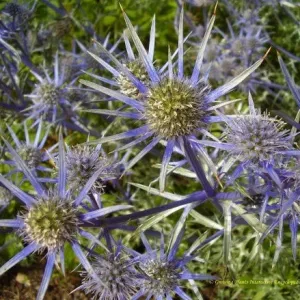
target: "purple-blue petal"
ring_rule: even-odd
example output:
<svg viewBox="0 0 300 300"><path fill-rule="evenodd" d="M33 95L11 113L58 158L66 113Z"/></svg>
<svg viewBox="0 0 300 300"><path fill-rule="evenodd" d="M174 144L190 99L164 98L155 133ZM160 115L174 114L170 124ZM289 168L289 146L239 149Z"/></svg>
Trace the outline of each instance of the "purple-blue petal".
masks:
<svg viewBox="0 0 300 300"><path fill-rule="evenodd" d="M10 190L11 194L12 193L24 203L29 207L33 205L37 201L32 197L30 196L26 193L21 190L5 178L1 175L0 176L0 181L6 188Z"/></svg>
<svg viewBox="0 0 300 300"><path fill-rule="evenodd" d="M9 151L15 159L18 166L23 172L24 174L31 183L39 195L43 195L45 193L44 189L35 176L31 171L26 164L19 155L3 137L3 139Z"/></svg>
<svg viewBox="0 0 300 300"><path fill-rule="evenodd" d="M217 277L212 275L204 274L194 274L189 272L185 272L181 274L180 275L180 279L184 279L187 280L191 279L196 280L215 280L219 278Z"/></svg>
<svg viewBox="0 0 300 300"><path fill-rule="evenodd" d="M38 247L35 243L31 243L22 250L12 258L3 265L0 268L0 276L3 274L18 263L25 258L38 249Z"/></svg>
<svg viewBox="0 0 300 300"><path fill-rule="evenodd" d="M51 277L52 274L55 261L55 253L49 253L48 255L47 262L44 273L41 285L40 286L38 294L36 299L39 300L43 300L47 290Z"/></svg>
<svg viewBox="0 0 300 300"><path fill-rule="evenodd" d="M62 133L61 129L59 135L59 162L58 181L58 187L59 195L62 199L65 197L66 189L66 171L65 154Z"/></svg>
<svg viewBox="0 0 300 300"><path fill-rule="evenodd" d="M0 227L6 227L15 228L19 228L23 226L24 222L20 219L6 219L8 220L3 219L1 220L0 221Z"/></svg>
<svg viewBox="0 0 300 300"><path fill-rule="evenodd" d="M97 281L99 281L100 280L90 263L87 259L80 246L76 241L72 241L71 244L73 250L75 254L86 271Z"/></svg>
<svg viewBox="0 0 300 300"><path fill-rule="evenodd" d="M177 286L176 286L174 290L174 291L181 299L188 300L192 300L182 289Z"/></svg>
<svg viewBox="0 0 300 300"><path fill-rule="evenodd" d="M175 141L173 140L169 140L167 143L166 149L163 157L161 166L159 183L160 187L160 191L163 192L165 187L165 183L167 171L167 167L171 158L173 151L173 149L175 145Z"/></svg>

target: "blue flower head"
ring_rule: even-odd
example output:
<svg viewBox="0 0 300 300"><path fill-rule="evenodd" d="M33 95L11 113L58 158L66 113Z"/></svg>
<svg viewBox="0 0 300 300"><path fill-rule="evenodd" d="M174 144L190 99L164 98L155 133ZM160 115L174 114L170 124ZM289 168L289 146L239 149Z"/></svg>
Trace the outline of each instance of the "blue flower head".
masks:
<svg viewBox="0 0 300 300"><path fill-rule="evenodd" d="M35 0L30 9L28 6L28 2L27 4L17 3L22 1L14 0L11 2L7 3L1 12L12 18L12 22L8 25L14 30L16 30L20 28L20 26L24 25L31 15L37 3L37 0Z"/></svg>
<svg viewBox="0 0 300 300"><path fill-rule="evenodd" d="M37 128L36 134L33 141L30 138L28 127L26 122L24 122L25 141L20 140L15 133L11 127L7 125L7 128L15 144L15 149L16 151L31 170L47 171L48 169L43 166L42 167L42 163L49 159L47 153L43 149L48 137L49 129L42 135L43 126L43 122L40 122ZM9 161L3 161L11 164L15 164L13 159Z"/></svg>
<svg viewBox="0 0 300 300"><path fill-rule="evenodd" d="M51 78L47 70L44 68L45 78L32 71L33 74L39 82L31 94L25 95L34 103L23 111L27 113L28 119L33 119L38 123L43 119L56 123L65 124L65 122L70 122L82 130L86 131L85 127L79 122L76 110L77 106L73 104L71 100L72 94L68 88L70 88L74 82L66 83L66 78L64 70L64 67L60 67L59 62L58 53L56 53L55 57L53 78Z"/></svg>
<svg viewBox="0 0 300 300"><path fill-rule="evenodd" d="M250 67L265 51L265 45L268 40L260 23L252 23L240 25L237 32L229 22L228 25L230 34L229 35L221 31L222 40L212 39L208 42L206 57L204 59L205 64L203 69L207 69L213 82L220 84L223 84L230 79L235 77L239 74L246 68ZM276 85L272 85L272 83L261 80L261 73L257 71L252 72L246 80L238 86L241 90L254 92L258 86L264 84L268 87L276 87Z"/></svg>
<svg viewBox="0 0 300 300"><path fill-rule="evenodd" d="M290 135L288 130L284 130L285 123L279 119L270 117L267 113L262 114L258 111L255 111L255 114L245 115L240 115L227 122L228 127L225 132L225 138L228 144L226 145L232 145L232 149L229 151L231 156L242 162L249 161L257 167L261 163L265 161L272 162L276 165L281 163L282 151L288 150L292 150L292 136Z"/></svg>
<svg viewBox="0 0 300 300"><path fill-rule="evenodd" d="M91 295L93 300L101 299L106 300L132 299L132 297L137 291L140 286L141 280L140 276L135 267L136 262L135 259L129 257L125 252L121 244L117 244L117 246L107 251L106 255L95 255L92 265L99 279L95 280L89 273L85 272L83 273L84 279L83 277L82 285L78 288L84 290L86 294Z"/></svg>
<svg viewBox="0 0 300 300"><path fill-rule="evenodd" d="M182 290L181 285L182 280L213 280L217 278L214 276L203 274L193 274L188 270L187 263L193 260L194 256L187 254L180 258L176 256L180 244L183 236L184 230L182 227L177 234L175 230L174 230L171 236L170 245L166 252L165 247L164 238L162 234L159 249L153 249L150 244L145 235L143 233L141 236L143 243L146 249L146 253L142 255L138 258L139 262L139 268L144 277L143 281L138 292L132 299L141 299L138 297L146 296L150 300L152 296L156 299L172 299L175 294L181 299L192 299Z"/></svg>
<svg viewBox="0 0 300 300"><path fill-rule="evenodd" d="M89 145L77 145L73 147L69 147L66 153L66 158L67 180L70 189L81 189L96 171L102 170L101 174L99 174L99 178L95 182L92 187L93 190L101 191L104 187L106 182L113 179L117 176L117 167L105 154L100 145L96 147Z"/></svg>
<svg viewBox="0 0 300 300"><path fill-rule="evenodd" d="M18 166L30 182L35 191L34 195L26 193L16 186L0 174L0 183L4 185L11 193L25 205L21 214L15 219L4 219L0 220L0 227L6 227L15 228L27 246L2 266L0 268L0 276L26 257L35 252L47 251L47 263L37 299L43 299L47 289L55 263L60 262L62 271L64 272L64 247L66 243L70 244L75 254L87 272L97 281L98 277L90 263L87 259L79 243L79 238L82 237L86 238L94 243L99 241L91 234L85 231L80 227L91 223L92 219L99 217L120 209L129 209L128 205L122 206L118 205L110 208L96 208L84 214L81 205L82 201L88 198L88 193L100 173L97 169L85 185L76 195L71 191L67 189L66 182L65 153L63 144L62 135L60 135L59 148L59 170L56 184L46 188L29 168L15 150L6 142Z"/></svg>
<svg viewBox="0 0 300 300"><path fill-rule="evenodd" d="M105 137L92 143L95 143L133 138L137 138L121 149L125 149L149 139L148 145L127 165L129 169L157 145L162 140L168 140L161 168L160 185L163 191L166 174L166 167L170 159L175 146L184 147L187 156L191 156L191 150L189 139L198 132L203 132L209 124L220 119L212 116L212 111L216 108L213 104L217 99L226 94L235 87L261 65L263 58L234 78L217 89L211 89L205 76L199 76L206 46L215 20L215 13L209 23L201 44L191 76L184 75L184 65L183 10L181 11L178 39L178 48L172 56L169 50L169 61L161 68L157 70L153 63L155 36L155 19L153 19L150 36L149 51L145 49L127 15L123 14L131 37L139 54L138 60L141 61L148 74L147 82L145 83L144 71L134 74L115 57L99 44L100 48L106 53L111 60L110 65L100 58L91 54L101 64L116 78L126 76L139 91L132 93L138 97L130 98L126 92L99 85L82 79L82 83L126 104L125 110L112 111L97 109L94 113L120 116L142 121L144 126L113 136ZM203 175L203 171L193 163L193 167L198 169L198 175L205 189L209 189ZM129 61L133 58L133 52L124 38L130 54ZM178 54L178 60L173 63L173 59ZM117 80L113 85L121 87ZM194 162L194 156L188 160ZM143 78L138 77L141 73Z"/></svg>
<svg viewBox="0 0 300 300"><path fill-rule="evenodd" d="M224 169L228 167L227 162L231 166L238 162L239 164L237 168L234 172L230 181L232 183L236 178L240 176L244 169L261 172L267 172L276 183L281 187L281 181L275 169L284 166L285 160L294 155L299 155L297 150L294 150L293 143L294 134L288 130L284 129L285 123L277 118L274 118L255 109L251 94L249 92L249 107L250 113L247 115L240 115L228 117L224 116L221 118L226 122L227 126L224 132L223 137L228 143L201 140L195 142L205 145L228 151L228 160L224 166Z"/></svg>

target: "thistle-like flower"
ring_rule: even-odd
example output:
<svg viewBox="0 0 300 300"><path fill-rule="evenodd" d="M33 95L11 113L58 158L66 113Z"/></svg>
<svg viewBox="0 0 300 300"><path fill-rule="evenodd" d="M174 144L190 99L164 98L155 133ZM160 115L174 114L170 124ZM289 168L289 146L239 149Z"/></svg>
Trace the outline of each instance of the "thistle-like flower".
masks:
<svg viewBox="0 0 300 300"><path fill-rule="evenodd" d="M131 98L121 90L117 91L94 83L81 80L84 84L93 88L126 104L135 110L117 111L112 111L97 109L94 113L121 116L144 121L144 126L113 136L105 137L92 143L94 143L133 138L138 138L121 149L125 149L151 138L150 143L134 158L128 164L129 169L151 150L162 140L168 140L161 168L160 183L160 189L164 189L166 170L175 146L183 148L188 160L195 170L205 190L213 194L212 188L210 187L201 167L198 163L189 140L195 133L205 131L207 125L219 119L210 115L215 108L212 104L216 99L226 94L241 82L256 69L260 66L264 58L259 60L232 80L215 90L211 89L205 77L200 78L200 71L206 46L215 20L215 14L211 19L199 50L195 65L191 76L184 75L183 26L183 11L182 9L180 20L177 55L178 52L178 73L174 72L173 57L169 51L169 59L166 65L159 70L155 69L153 62L155 31L155 18L152 23L149 51L146 51L127 15L124 13L125 20L130 34L139 54L139 59L143 64L149 76L149 83L145 84L141 79L137 77L115 57L99 44L100 49L105 52L117 68L107 64L101 58L92 56L117 78L126 75L139 92L137 98ZM133 53L132 48L129 52Z"/></svg>
<svg viewBox="0 0 300 300"><path fill-rule="evenodd" d="M4 185L18 199L25 204L24 212L15 219L5 220L0 220L0 227L8 227L15 228L27 246L2 266L0 268L0 276L16 264L34 252L41 251L47 251L47 262L42 282L38 294L37 299L42 300L45 294L50 280L54 265L59 257L62 271L64 272L64 247L66 243L70 244L75 254L87 272L96 280L98 280L98 276L87 259L79 243L80 236L88 239L94 243L98 240L91 234L85 231L80 226L89 225L92 219L123 209L129 209L128 205L122 206L119 205L108 208L97 208L84 214L80 206L100 172L96 171L76 196L71 191L66 189L66 179L65 156L62 137L60 134L59 149L59 171L56 185L51 189L42 185L39 180L9 143L5 141L6 145L24 174L30 182L35 191L35 196L26 193L13 184L0 174L0 183Z"/></svg>
<svg viewBox="0 0 300 300"><path fill-rule="evenodd" d="M50 77L46 69L44 70L45 74L45 78L34 72L32 72L39 82L36 86L32 93L26 96L32 100L33 104L24 110L27 114L29 119L33 119L38 123L43 119L49 120L53 123L59 123L65 125L68 123L73 123L72 125L81 131L87 131L83 124L80 123L79 118L76 112L77 107L70 102L68 88L70 88L74 81L66 85L64 67L59 67L59 62L58 53L56 53L54 65L54 80Z"/></svg>
<svg viewBox="0 0 300 300"><path fill-rule="evenodd" d="M49 252L56 251L62 247L63 247L66 242L71 242L78 234L80 221L78 217L79 212L78 208L73 207L72 199L64 199L55 193L58 191L51 191L45 196L40 197L36 203L27 211L18 217L23 220L24 226L20 229L20 233L23 238L28 244L35 243L39 245L41 250L48 250Z"/></svg>
<svg viewBox="0 0 300 300"><path fill-rule="evenodd" d="M99 172L99 176L92 186L93 190L101 191L104 187L106 182L113 179L117 176L116 165L112 163L112 161L105 156L100 144L96 147L89 145L78 145L68 149L66 155L67 181L71 189L79 189L83 187L90 178L96 171ZM103 170L100 172L98 171Z"/></svg>
<svg viewBox="0 0 300 300"><path fill-rule="evenodd" d="M139 299L143 296L149 298L154 297L154 299L172 299L175 294L181 299L191 299L181 288L181 281L190 279L199 280L213 280L217 278L214 276L203 274L192 274L188 269L186 265L189 262L193 260L193 256L186 255L181 258L176 257L176 253L180 244L184 231L182 227L177 234L173 230L172 237L174 241L166 253L163 235L161 235L161 240L159 250L153 250L144 234L141 235L143 243L147 252L139 257L138 256L140 270L143 275L144 279L140 287L140 289L132 299Z"/></svg>
<svg viewBox="0 0 300 300"><path fill-rule="evenodd" d="M26 122L24 122L25 141L21 141L17 136L11 127L7 125L7 128L15 144L15 149L22 159L27 165L31 170L49 171L49 169L43 166L42 167L42 163L49 159L47 153L43 149L48 137L49 127L42 136L43 124L42 122L39 123L34 141L30 141L29 131ZM4 161L6 163L15 165L14 160ZM51 151L51 149L48 150Z"/></svg>
<svg viewBox="0 0 300 300"><path fill-rule="evenodd" d="M239 161L250 161L255 164L265 161L278 161L278 157L281 153L283 151L292 149L292 144L291 137L288 130L283 129L286 124L282 121L276 118L272 118L266 113L262 114L258 112L254 115L250 115L238 116L229 122L225 134L227 143L234 145L230 153L231 156L236 156Z"/></svg>
<svg viewBox="0 0 300 300"><path fill-rule="evenodd" d="M16 0L12 0L14 1L7 3L1 12L7 15L13 19L12 23L11 23L10 27L15 30L20 28L28 19L32 13L37 3L37 0L35 0L31 8L30 8L25 3L25 5L18 3L20 1Z"/></svg>
<svg viewBox="0 0 300 300"><path fill-rule="evenodd" d="M206 120L208 105L204 100L211 88L205 83L199 83L196 87L192 87L189 81L165 78L156 85L150 88L145 105L145 119L150 129L158 135L166 139L173 139L182 136L189 136L196 132L198 128L206 128Z"/></svg>
<svg viewBox="0 0 300 300"><path fill-rule="evenodd" d="M210 146L227 151L231 166L236 162L240 162L231 180L232 183L241 173L245 168L249 168L254 171L265 170L279 186L282 182L274 168L278 168L283 166L284 160L294 155L299 155L300 151L293 149L293 139L295 135L288 130L284 130L285 123L279 119L270 117L267 113L263 114L258 110L255 109L251 93L248 98L249 104L250 114L246 115L241 115L230 117L222 116L227 125L223 137L228 143L201 140L195 142L205 145Z"/></svg>
<svg viewBox="0 0 300 300"><path fill-rule="evenodd" d="M131 98L138 99L143 98L143 94L141 94L139 90L125 74L121 72L119 76L116 77L116 80L119 86L120 92ZM150 82L149 76L146 69L141 61L137 59L130 61L124 63L124 66L137 78L146 86L149 86Z"/></svg>
<svg viewBox="0 0 300 300"><path fill-rule="evenodd" d="M204 60L205 64L204 69L207 69L210 73L210 77L213 83L221 84L238 75L245 68L249 67L262 55L265 50L265 45L268 40L263 30L263 27L258 23L254 23L249 21L239 28L239 32L235 32L231 24L228 24L230 35L228 35L222 32L222 39L221 41L214 39L210 40L208 44L206 56ZM254 92L259 85L263 85L269 88L280 87L279 85L273 84L270 82L266 82L261 79L260 73L256 71L251 73L249 77L239 86L242 90Z"/></svg>
<svg viewBox="0 0 300 300"><path fill-rule="evenodd" d="M99 278L97 281L88 273L83 273L84 277L82 284L79 288L84 290L86 294L91 295L93 300L111 300L132 299L132 297L137 291L140 286L141 280L139 275L134 266L136 262L132 259L128 258L126 254L123 253L121 245L118 245L116 249L112 249L105 257L99 255L95 256L94 261L92 265Z"/></svg>

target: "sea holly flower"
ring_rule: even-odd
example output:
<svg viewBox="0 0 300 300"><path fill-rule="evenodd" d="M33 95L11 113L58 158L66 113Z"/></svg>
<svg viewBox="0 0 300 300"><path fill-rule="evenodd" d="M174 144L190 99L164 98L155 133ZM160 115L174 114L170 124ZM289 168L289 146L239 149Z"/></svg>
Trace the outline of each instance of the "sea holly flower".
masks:
<svg viewBox="0 0 300 300"><path fill-rule="evenodd" d="M87 259L80 245L79 238L81 236L90 240L94 243L98 241L93 235L85 231L81 226L88 225L92 219L123 209L127 209L131 206L125 205L126 206L119 205L107 208L102 208L84 213L81 208L82 203L94 182L98 177L100 172L96 171L76 196L66 187L66 179L65 156L62 136L60 133L59 150L59 168L57 184L50 188L44 186L40 182L17 153L11 148L12 155L35 190L35 196L24 192L0 174L0 182L17 198L25 204L24 211L15 219L5 220L0 220L0 226L3 227L15 228L27 246L12 258L0 267L0 276L26 257L35 252L40 252L47 251L47 261L43 278L38 294L37 299L43 299L47 289L55 263L60 262L63 273L65 269L64 264L64 247L66 243L70 244L75 254L87 272L96 280L98 280L98 276Z"/></svg>
<svg viewBox="0 0 300 300"><path fill-rule="evenodd" d="M131 98L137 98L135 99L143 98L143 94L140 94L140 92L138 89L126 75L122 73L120 73L120 75L116 77L116 81L117 81L121 92L127 96ZM142 82L145 86L149 85L149 81L148 74L143 64L140 60L137 59L124 63L124 64L132 74Z"/></svg>
<svg viewBox="0 0 300 300"><path fill-rule="evenodd" d="M39 82L31 94L26 95L34 103L27 108L23 110L27 115L27 118L35 120L35 123L39 123L43 119L48 120L54 123L59 123L65 125L71 122L74 127L81 131L88 131L83 124L80 123L79 118L76 112L77 107L72 104L69 98L69 89L73 84L75 79L71 82L67 84L65 81L64 68L60 68L58 54L57 52L55 56L53 79L51 78L47 70L44 69L45 78L32 71L33 74Z"/></svg>
<svg viewBox="0 0 300 300"><path fill-rule="evenodd" d="M87 182L96 171L98 172L102 170L99 175L99 176L92 186L92 190L98 191L102 191L105 186L105 183L110 180L115 179L117 175L117 165L112 162L112 160L105 156L103 149L101 149L101 145L94 146L85 144L83 145L77 145L73 147L68 147L66 154L67 181L70 189L81 189Z"/></svg>
<svg viewBox="0 0 300 300"><path fill-rule="evenodd" d="M240 162L229 181L232 182L242 173L244 169L263 170L268 173L277 184L281 187L281 181L275 169L283 166L284 158L289 158L290 156L297 155L298 151L293 149L293 142L294 134L288 130L284 130L285 123L279 119L271 117L266 113L262 114L260 111L255 109L251 94L249 93L248 101L250 113L247 115L239 115L230 117L223 116L223 120L225 121L227 126L224 132L223 137L226 143L219 141L208 141L204 140L194 141L203 145L210 146L227 151L228 153L228 159L223 168L224 169L235 164L235 162Z"/></svg>
<svg viewBox="0 0 300 300"><path fill-rule="evenodd" d="M102 138L91 143L112 141L133 138L137 138L121 149L126 149L149 139L150 141L146 147L129 162L128 169L133 166L162 140L166 140L167 144L162 164L160 176L160 189L164 189L167 166L175 146L183 148L188 160L196 171L198 177L204 188L211 196L214 192L205 176L203 169L196 157L195 151L189 140L198 132L206 131L207 126L211 123L217 121L219 117L210 116L213 110L225 104L213 106L213 102L234 88L262 64L264 57L236 77L217 89L212 90L205 77L199 77L206 46L215 20L215 13L211 19L201 44L192 74L188 76L184 74L183 24L183 9L181 14L178 38L178 72L175 72L170 51L166 72L159 72L155 68L149 54L145 49L127 15L123 13L130 34L139 54L139 57L147 71L151 83L148 87L126 67L102 47L103 51L108 54L111 59L111 64L107 64L100 58L94 58L115 76L120 76L120 72L111 65L115 64L128 77L143 96L142 100L131 98L121 92L82 79L82 83L126 104L134 110L94 110L95 113L120 116L143 121L144 125L138 128L112 136ZM154 35L151 35L150 43L154 44Z"/></svg>
<svg viewBox="0 0 300 300"><path fill-rule="evenodd" d="M178 222L173 231L170 238L170 242L166 251L166 247L163 234L161 234L160 244L158 249L153 249L145 235L142 232L141 237L147 253L140 255L135 253L135 256L139 263L139 269L144 278L144 280L140 286L140 289L132 299L133 300L143 297L158 299L173 299L174 295L179 296L180 299L192 299L182 290L181 285L182 280L214 280L218 278L215 276L203 274L194 274L189 271L187 264L196 257L192 255L190 249L183 257L177 257L176 254L181 243L184 232L184 226L182 223ZM182 215L186 217L185 211Z"/></svg>
<svg viewBox="0 0 300 300"><path fill-rule="evenodd" d="M52 170L46 167L41 164L49 159L47 152L43 150L45 144L47 140L50 127L48 128L42 136L43 124L41 121L37 127L37 130L33 142L30 138L29 131L26 122L24 122L24 127L25 141L20 140L17 136L12 128L8 124L7 127L10 135L13 140L15 145L15 149L22 159L31 170L48 171ZM14 160L3 161L5 163L15 165L18 169L18 166ZM47 150L51 153L51 148Z"/></svg>
<svg viewBox="0 0 300 300"><path fill-rule="evenodd" d="M276 118L272 118L266 113L262 114L258 112L254 115L246 116L238 116L228 123L228 126L225 133L227 143L235 146L230 153L231 156L236 156L238 160L242 162L250 160L254 164L265 161L274 161L279 158L275 157L282 153L280 151L288 150L292 148L291 139L290 135L288 135L289 131L284 129L285 123Z"/></svg>
<svg viewBox="0 0 300 300"><path fill-rule="evenodd" d="M93 300L103 299L108 300L112 300L131 299L134 294L136 294L141 282L141 276L136 269L134 265L138 262L134 258L130 258L123 249L122 245L119 243L114 247L110 247L105 255L94 255L92 265L99 279L95 280L89 273L85 272L81 275L85 276L82 281L82 285L77 289L83 289L87 295L90 295Z"/></svg>
<svg viewBox="0 0 300 300"><path fill-rule="evenodd" d="M128 58L123 61L123 65L128 69L130 73L140 81L144 86L148 87L151 83L148 73L141 59L136 57L135 55L128 36L129 35L128 30L124 30L123 37L125 43L127 55ZM119 75L115 77L116 80L119 86L120 92L131 98L136 99L143 99L143 93L140 93L140 91L128 76L127 74L121 71ZM150 33L150 40L147 55L149 60L153 63L154 56L155 42L155 18L153 18ZM164 68L159 71L163 72Z"/></svg>
<svg viewBox="0 0 300 300"><path fill-rule="evenodd" d="M14 0L11 2L7 3L1 12L12 18L12 23L8 26L10 27L14 30L19 30L24 25L31 15L37 3L37 0L35 0L30 9L29 10L28 5L26 5L20 4L18 0Z"/></svg>

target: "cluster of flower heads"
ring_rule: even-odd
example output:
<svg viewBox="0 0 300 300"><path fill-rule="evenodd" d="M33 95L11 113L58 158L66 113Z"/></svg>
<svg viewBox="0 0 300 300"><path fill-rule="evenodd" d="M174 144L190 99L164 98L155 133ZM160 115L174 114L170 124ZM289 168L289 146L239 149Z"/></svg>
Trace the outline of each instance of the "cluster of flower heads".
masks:
<svg viewBox="0 0 300 300"><path fill-rule="evenodd" d="M206 68L210 73L213 80L220 84L233 77L252 64L266 51L265 46L267 39L262 31L262 27L252 22L245 17L245 25L238 30L237 34L231 24L228 24L229 27L230 37L220 31L220 35L222 36L222 40L212 39L209 41L206 58ZM257 85L267 84L261 80L261 74L257 71L251 74L244 83L239 86L244 91L249 91L254 92Z"/></svg>
<svg viewBox="0 0 300 300"><path fill-rule="evenodd" d="M177 1L179 8L177 24L178 44L175 48L169 46L166 63L160 64L155 59L156 21L153 17L147 48L143 43L127 15L123 12L127 28L120 39L111 46L109 35L104 39L99 38L91 25L82 25L62 7L45 0L43 2L63 18L53 25L54 31L42 28L36 33L28 25L37 5L35 0L30 8L14 1L6 5L1 12L5 17L0 23L0 59L1 67L0 88L2 92L0 107L8 111L8 116L4 115L5 125L1 126L0 227L12 229L25 247L0 267L0 276L30 255L36 253L46 255L45 271L36 299L44 299L55 265L65 274L65 246L69 244L82 267L82 284L76 289L83 290L92 299L187 299L201 295L194 280L215 280L217 276L191 272L200 260L198 250L221 236L224 237L224 262L228 263L230 256L230 230L239 224L253 224L260 243L278 227L274 263L283 249L283 231L285 223L289 223L294 260L297 254L297 230L300 218L300 152L296 144L299 115L281 115L285 120L256 108L251 93L259 86L271 94L282 85L262 80L259 69L269 53L266 49L269 39L257 14L250 15L247 9L234 25L228 24L228 34L214 27L217 6L206 25L200 44L194 42L195 35L185 35L184 21L191 27L181 1ZM158 182L158 189L138 184L130 184L153 194L165 197L170 203L141 211L127 212L135 209L135 195L131 193L127 179L132 175L131 167L144 161L146 155L157 152L162 148L160 175L152 183ZM184 237L187 217L194 216L200 205L210 200L224 216L224 226L210 221L218 231L203 241L193 244L182 254L179 246L188 244ZM93 39L92 47L74 39L72 52L66 51L62 45L56 49L50 64L46 60L42 67L33 64L33 53L47 51L55 38L59 39L69 32L72 26L80 28ZM182 215L169 235L169 244L165 244L163 233L149 230L143 224L143 217L157 215L157 220L183 208ZM167 193L167 177L173 172L196 179L203 189L184 196ZM129 247L114 237L114 231L138 230L142 244L138 249ZM243 114L229 109L241 99L221 100L236 88L247 93L249 106ZM300 91L279 53L279 64L289 89L300 108ZM6 219L5 210L17 200L22 206L13 218ZM70 130L89 135L82 144L72 144ZM118 123L120 118L126 118L128 122L124 131L109 135L109 131ZM212 5L213 1L185 1L189 4L199 7ZM23 84L19 66L28 67L27 84ZM153 246L147 234L161 237L158 246ZM195 49L196 55L193 61L186 49L187 44ZM104 149L106 144L118 146L110 153ZM136 155L131 155L141 144L146 145ZM217 128L219 134L215 135L211 128ZM189 282L193 291L189 290L185 281ZM213 36L222 35L221 42ZM137 221L134 226L128 226L129 222ZM172 157L182 158L172 162ZM159 222L150 219L153 225ZM239 212L233 218L233 211ZM126 51L118 51L122 46Z"/></svg>

